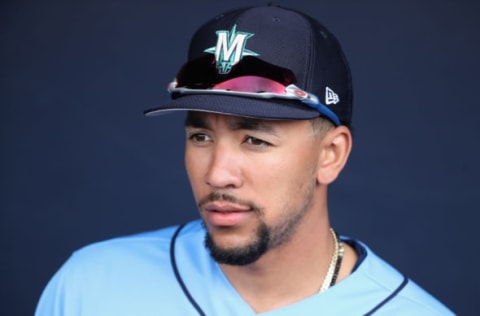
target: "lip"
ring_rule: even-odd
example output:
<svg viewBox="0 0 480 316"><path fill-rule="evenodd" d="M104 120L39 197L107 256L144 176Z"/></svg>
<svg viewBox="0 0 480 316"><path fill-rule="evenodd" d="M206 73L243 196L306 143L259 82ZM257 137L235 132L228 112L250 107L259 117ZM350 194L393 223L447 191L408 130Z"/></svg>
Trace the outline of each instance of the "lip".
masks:
<svg viewBox="0 0 480 316"><path fill-rule="evenodd" d="M206 215L206 219L211 225L221 227L227 227L236 226L241 224L248 220L249 215L250 217L251 210L249 207L237 205L229 203L220 203L216 202L214 203L210 203L205 206Z"/></svg>
<svg viewBox="0 0 480 316"><path fill-rule="evenodd" d="M227 212L241 212L250 211L250 208L247 206L242 206L240 205L227 202L212 202L205 205L205 209L206 211Z"/></svg>

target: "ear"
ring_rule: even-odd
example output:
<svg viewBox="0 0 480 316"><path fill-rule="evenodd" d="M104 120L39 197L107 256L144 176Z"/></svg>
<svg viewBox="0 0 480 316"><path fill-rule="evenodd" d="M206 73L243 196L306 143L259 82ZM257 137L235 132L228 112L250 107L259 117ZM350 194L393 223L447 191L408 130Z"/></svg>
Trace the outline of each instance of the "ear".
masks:
<svg viewBox="0 0 480 316"><path fill-rule="evenodd" d="M325 185L332 183L338 176L344 167L348 159L352 146L352 138L350 130L343 125L329 131L321 140L321 148L319 153L319 157L317 173L317 183Z"/></svg>

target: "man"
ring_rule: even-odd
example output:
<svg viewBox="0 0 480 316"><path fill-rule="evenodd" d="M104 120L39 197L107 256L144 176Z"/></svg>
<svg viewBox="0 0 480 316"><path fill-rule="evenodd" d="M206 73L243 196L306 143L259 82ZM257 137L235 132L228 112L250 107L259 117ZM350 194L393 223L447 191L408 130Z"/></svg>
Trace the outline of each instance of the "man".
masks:
<svg viewBox="0 0 480 316"><path fill-rule="evenodd" d="M295 11L274 6L266 6L235 10L219 15L202 26L194 35L190 46L188 60L168 87L173 100L169 103L146 111L147 116L178 110L187 110L185 123L186 135L185 163L201 219L179 226L98 243L76 252L52 279L41 297L36 314L43 315L368 315L452 315L449 310L410 280L379 258L361 242L341 237L329 226L327 188L337 177L347 161L352 145L351 131L352 91L349 69L339 44L329 31L310 17Z"/></svg>

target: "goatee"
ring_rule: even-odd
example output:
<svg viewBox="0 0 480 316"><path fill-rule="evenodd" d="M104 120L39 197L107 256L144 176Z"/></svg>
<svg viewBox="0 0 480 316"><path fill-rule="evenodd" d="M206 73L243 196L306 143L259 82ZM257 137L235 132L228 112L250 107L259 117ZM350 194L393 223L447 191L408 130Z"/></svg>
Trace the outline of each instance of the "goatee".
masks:
<svg viewBox="0 0 480 316"><path fill-rule="evenodd" d="M207 230L204 243L207 249L209 250L212 257L217 263L240 266L248 265L256 261L268 250L270 241L270 233L266 224L262 223L258 228L255 235L255 240L247 245L242 247L229 248L227 249L220 247L216 244Z"/></svg>

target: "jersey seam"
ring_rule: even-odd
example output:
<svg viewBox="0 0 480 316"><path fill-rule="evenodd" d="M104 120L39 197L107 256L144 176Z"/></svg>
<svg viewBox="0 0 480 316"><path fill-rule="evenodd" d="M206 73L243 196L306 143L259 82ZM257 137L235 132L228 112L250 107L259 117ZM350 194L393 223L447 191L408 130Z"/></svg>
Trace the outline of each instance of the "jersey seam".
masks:
<svg viewBox="0 0 480 316"><path fill-rule="evenodd" d="M183 292L186 297L191 304L199 314L199 315L204 316L206 315L190 293L183 280L178 269L178 266L176 262L175 253L175 248L176 240L180 232L186 225L186 222L177 228L173 235L171 239L170 248L170 259L171 263L174 273L175 277Z"/></svg>
<svg viewBox="0 0 480 316"><path fill-rule="evenodd" d="M409 282L409 280L404 274L403 276L403 280L401 284L388 296L373 308L365 314L363 315L367 316L372 315L384 306L401 292L406 286Z"/></svg>

